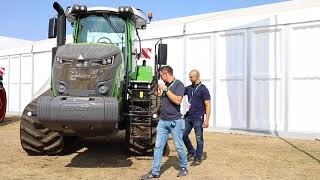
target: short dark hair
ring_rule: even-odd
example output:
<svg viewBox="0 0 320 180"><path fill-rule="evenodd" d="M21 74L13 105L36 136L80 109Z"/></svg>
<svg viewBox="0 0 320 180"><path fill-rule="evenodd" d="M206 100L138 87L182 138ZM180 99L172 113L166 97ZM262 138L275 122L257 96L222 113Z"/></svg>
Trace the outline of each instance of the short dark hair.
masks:
<svg viewBox="0 0 320 180"><path fill-rule="evenodd" d="M160 71L166 71L171 75L173 75L173 70L171 66L167 65L166 66L162 66L160 69Z"/></svg>

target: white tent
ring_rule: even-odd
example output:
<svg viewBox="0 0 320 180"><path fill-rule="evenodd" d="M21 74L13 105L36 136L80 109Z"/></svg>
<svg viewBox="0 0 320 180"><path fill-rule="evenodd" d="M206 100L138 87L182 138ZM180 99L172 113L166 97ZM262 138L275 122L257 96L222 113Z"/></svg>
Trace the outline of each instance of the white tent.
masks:
<svg viewBox="0 0 320 180"><path fill-rule="evenodd" d="M247 8L153 22L144 30L139 33L143 41L141 46L153 48L158 39L162 38L163 42L168 44L168 64L174 68L174 75L188 85L188 71L195 68L200 70L202 81L210 90L213 104L210 125L211 130L219 131L230 130L252 131L283 136L306 137L320 137L320 112L317 108L320 104L320 60L320 50L320 0L298 0ZM5 85L8 90L9 103L8 113L21 113L27 103L41 91L47 88L49 83L51 63L51 49L55 44L55 40L43 40L26 47L13 50L0 50L0 66L9 67L9 71L4 80ZM152 65L153 61L146 62Z"/></svg>
<svg viewBox="0 0 320 180"><path fill-rule="evenodd" d="M33 42L31 41L19 39L6 37L2 36L0 36L0 49L8 49L13 48L22 47L30 45L32 45Z"/></svg>

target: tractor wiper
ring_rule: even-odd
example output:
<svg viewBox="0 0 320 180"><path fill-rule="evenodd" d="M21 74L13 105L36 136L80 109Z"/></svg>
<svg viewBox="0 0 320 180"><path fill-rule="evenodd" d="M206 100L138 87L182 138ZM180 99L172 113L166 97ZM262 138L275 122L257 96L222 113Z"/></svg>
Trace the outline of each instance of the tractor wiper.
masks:
<svg viewBox="0 0 320 180"><path fill-rule="evenodd" d="M115 26L111 20L110 19L108 15L104 13L102 15L114 32L116 32L120 39L123 41L123 35L118 31L117 30L115 27Z"/></svg>

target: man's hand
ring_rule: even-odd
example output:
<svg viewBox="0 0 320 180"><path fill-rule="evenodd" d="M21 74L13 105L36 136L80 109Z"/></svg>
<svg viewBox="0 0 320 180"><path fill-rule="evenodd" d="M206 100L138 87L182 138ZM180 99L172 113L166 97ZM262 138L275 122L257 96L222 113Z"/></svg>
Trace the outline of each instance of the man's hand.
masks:
<svg viewBox="0 0 320 180"><path fill-rule="evenodd" d="M209 119L205 119L203 124L203 128L208 128L209 124Z"/></svg>
<svg viewBox="0 0 320 180"><path fill-rule="evenodd" d="M208 128L209 124L209 119L211 111L211 101L210 100L206 100L205 103L205 108L206 114L205 112L206 117L205 115L205 120L203 124L204 129L205 128Z"/></svg>
<svg viewBox="0 0 320 180"><path fill-rule="evenodd" d="M162 83L161 82L158 86L160 90L165 91L169 90L168 89L166 85Z"/></svg>
<svg viewBox="0 0 320 180"><path fill-rule="evenodd" d="M157 90L157 94L155 95L159 96L162 96L163 91L158 87Z"/></svg>

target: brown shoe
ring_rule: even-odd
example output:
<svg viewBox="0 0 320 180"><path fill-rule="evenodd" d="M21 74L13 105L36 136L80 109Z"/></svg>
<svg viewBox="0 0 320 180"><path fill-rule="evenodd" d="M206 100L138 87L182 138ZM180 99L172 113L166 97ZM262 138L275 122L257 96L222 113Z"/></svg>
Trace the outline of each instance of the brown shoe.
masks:
<svg viewBox="0 0 320 180"><path fill-rule="evenodd" d="M197 166L201 164L201 160L197 159L194 159L192 163L191 162L191 166Z"/></svg>
<svg viewBox="0 0 320 180"><path fill-rule="evenodd" d="M140 177L142 178L139 179L144 180L156 178L159 178L161 176L152 174L152 171L150 171L150 172Z"/></svg>
<svg viewBox="0 0 320 180"><path fill-rule="evenodd" d="M187 156L187 161L191 161L194 157L194 153L188 153Z"/></svg>

